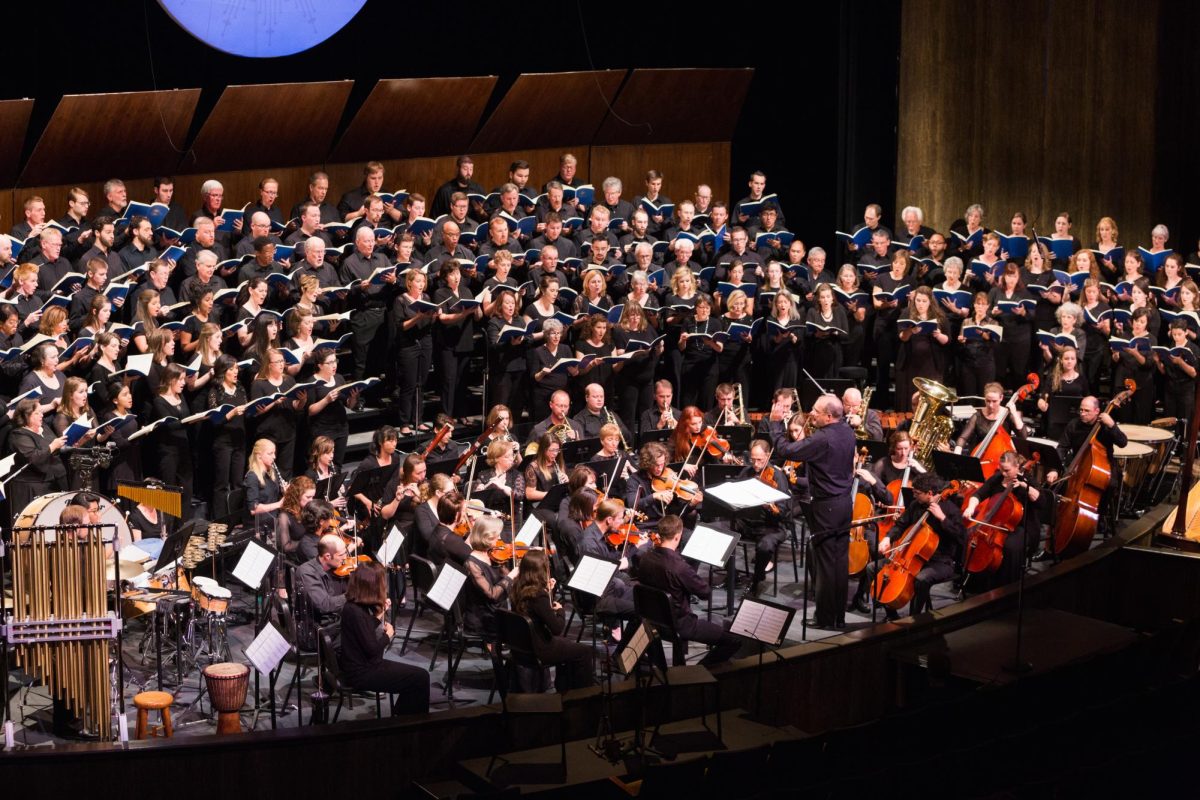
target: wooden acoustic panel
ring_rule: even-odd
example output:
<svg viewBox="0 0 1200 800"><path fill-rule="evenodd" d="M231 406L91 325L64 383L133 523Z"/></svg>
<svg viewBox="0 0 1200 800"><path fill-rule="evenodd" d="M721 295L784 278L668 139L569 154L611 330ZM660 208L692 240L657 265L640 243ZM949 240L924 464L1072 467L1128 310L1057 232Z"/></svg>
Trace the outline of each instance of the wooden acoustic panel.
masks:
<svg viewBox="0 0 1200 800"><path fill-rule="evenodd" d="M198 133L187 156L178 167L180 172L197 173L219 170L254 169L308 163L323 163L329 151L352 86L351 80L307 83L230 86L225 90Z"/></svg>
<svg viewBox="0 0 1200 800"><path fill-rule="evenodd" d="M474 139L469 149L473 153L488 153L512 150L530 150L554 147L592 139L605 116L626 74L625 70L582 72L521 74Z"/></svg>
<svg viewBox="0 0 1200 800"><path fill-rule="evenodd" d="M592 142L598 145L725 141L731 140L753 75L753 68L731 69L638 69L631 73Z"/></svg>
<svg viewBox="0 0 1200 800"><path fill-rule="evenodd" d="M731 147L729 141L700 143L677 143L642 145L593 146L590 151L589 181L599 189L601 182L608 176L618 177L623 183L622 198L631 201L645 190L645 172L652 167L664 173L663 194L675 201L692 198L699 183L707 183L716 188L729 185L731 164ZM730 200L718 195L716 199Z"/></svg>
<svg viewBox="0 0 1200 800"><path fill-rule="evenodd" d="M467 151L497 80L495 76L470 77L391 79L379 81L352 120L329 158L330 163L338 163L461 154Z"/></svg>
<svg viewBox="0 0 1200 800"><path fill-rule="evenodd" d="M23 170L18 185L25 186L98 180L129 174L137 175L173 171L179 160L200 94L199 88L164 91L64 96L56 108Z"/></svg>
<svg viewBox="0 0 1200 800"><path fill-rule="evenodd" d="M0 100L0 185L11 186L15 184L19 174L20 160L34 101L30 99Z"/></svg>

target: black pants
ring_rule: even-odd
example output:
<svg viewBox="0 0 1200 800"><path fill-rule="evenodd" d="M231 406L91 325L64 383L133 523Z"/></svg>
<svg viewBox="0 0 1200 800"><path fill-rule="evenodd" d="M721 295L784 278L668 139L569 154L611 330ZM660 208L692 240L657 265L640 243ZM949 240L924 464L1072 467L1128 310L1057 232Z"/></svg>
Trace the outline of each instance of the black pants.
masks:
<svg viewBox="0 0 1200 800"><path fill-rule="evenodd" d="M356 690L387 692L395 696L394 715L427 713L429 708L429 673L418 667L398 662L386 661L359 672L345 675L345 683Z"/></svg>
<svg viewBox="0 0 1200 800"><path fill-rule="evenodd" d="M470 353L457 353L452 348L442 347L438 351L439 386L443 409L451 418L460 418L465 416L466 383L465 379Z"/></svg>
<svg viewBox="0 0 1200 800"><path fill-rule="evenodd" d="M179 485L182 489L182 520L186 521L191 518L191 502L193 494L193 470L190 451L182 448L164 445L158 448L159 476L167 485Z"/></svg>
<svg viewBox="0 0 1200 800"><path fill-rule="evenodd" d="M430 369L432 351L428 340L423 340L420 344L400 349L397 356L398 400L398 419L400 427L411 427L421 422L424 387Z"/></svg>
<svg viewBox="0 0 1200 800"><path fill-rule="evenodd" d="M365 377L379 374L382 361L382 354L386 352L387 330L380 336L380 331L383 325L385 314L383 308L360 309L351 314L350 327L354 335L351 339L351 347L354 365L353 370L353 380L360 380Z"/></svg>
<svg viewBox="0 0 1200 800"><path fill-rule="evenodd" d="M676 631L685 641L693 641L711 645L711 649L700 662L701 665L713 665L729 660L737 652L741 645L741 639L729 632L729 621L722 625L698 618L696 615L692 614L684 618L675 620Z"/></svg>
<svg viewBox="0 0 1200 800"><path fill-rule="evenodd" d="M753 569L753 580L757 583L765 578L767 565L775 558L776 552L783 541L787 538L787 534L783 529L776 527L762 527L750 532L757 537L755 544L755 555Z"/></svg>
<svg viewBox="0 0 1200 800"><path fill-rule="evenodd" d="M961 362L961 367L957 382L960 396L983 396L983 387L988 383L996 380L996 365L994 357L987 357Z"/></svg>
<svg viewBox="0 0 1200 800"><path fill-rule="evenodd" d="M887 402L891 380L891 373L898 345L898 335L897 330L894 326L877 324L874 328L874 339L876 362L876 402L882 407L889 408L893 406ZM905 391L901 387L897 391Z"/></svg>
<svg viewBox="0 0 1200 800"><path fill-rule="evenodd" d="M498 370L491 373L491 390L487 399L489 408L499 404L506 405L512 413L513 424L519 424L522 412L526 406L526 374L524 370L518 371L502 371ZM540 414L544 413L545 408L541 411L535 408L531 412L531 418L540 419Z"/></svg>
<svg viewBox="0 0 1200 800"><path fill-rule="evenodd" d="M243 430L235 434L217 436L212 442L213 503L211 513L215 519L229 515L227 497L231 490L242 486L247 459L245 449L245 438Z"/></svg>
<svg viewBox="0 0 1200 800"><path fill-rule="evenodd" d="M716 384L716 362L714 358L690 359L685 357L682 363L681 375L680 402L680 408L692 405L702 408L710 406L713 402Z"/></svg>
<svg viewBox="0 0 1200 800"><path fill-rule="evenodd" d="M1030 340L1027 336L1016 340L1010 341L1006 339L997 345L996 352L996 379L1007 389L1014 389L1022 385L1025 381L1030 355Z"/></svg>
<svg viewBox="0 0 1200 800"><path fill-rule="evenodd" d="M539 659L544 663L556 665L555 674L555 688L560 693L573 689L594 685L594 654L590 645L574 642L562 637L555 637L549 642L535 641L535 648Z"/></svg>
<svg viewBox="0 0 1200 800"><path fill-rule="evenodd" d="M814 499L807 510L810 533L810 545L814 566L816 608L813 617L816 624L825 627L844 622L846 600L849 582L848 571L848 532L852 509L848 496Z"/></svg>
<svg viewBox="0 0 1200 800"><path fill-rule="evenodd" d="M1167 381L1164 396L1164 412L1166 416L1186 420L1192 417L1195 399L1195 383L1190 381L1185 384ZM1146 421L1140 421L1143 425Z"/></svg>

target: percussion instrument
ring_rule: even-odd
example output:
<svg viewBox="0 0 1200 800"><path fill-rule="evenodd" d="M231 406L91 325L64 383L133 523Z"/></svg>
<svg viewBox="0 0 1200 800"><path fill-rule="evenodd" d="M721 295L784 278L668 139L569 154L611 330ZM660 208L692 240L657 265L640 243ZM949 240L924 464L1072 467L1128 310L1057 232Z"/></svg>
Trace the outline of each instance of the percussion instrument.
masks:
<svg viewBox="0 0 1200 800"><path fill-rule="evenodd" d="M1114 448L1114 458L1120 467L1123 477L1123 483L1131 492L1135 493L1149 470L1155 451L1149 446L1131 439L1126 446Z"/></svg>
<svg viewBox="0 0 1200 800"><path fill-rule="evenodd" d="M1173 449L1174 435L1170 430L1153 426L1131 425L1121 424L1121 431L1125 433L1130 443L1137 442L1151 447L1154 451L1145 472L1145 476L1154 476L1164 469Z"/></svg>
<svg viewBox="0 0 1200 800"><path fill-rule="evenodd" d="M213 707L218 713L217 732L219 735L242 732L239 713L246 700L250 670L246 665L232 662L219 662L205 667L202 672Z"/></svg>
<svg viewBox="0 0 1200 800"><path fill-rule="evenodd" d="M192 598L200 610L206 613L224 615L228 610L232 593L213 580L205 577L198 576L193 579Z"/></svg>
<svg viewBox="0 0 1200 800"><path fill-rule="evenodd" d="M82 525L76 529L59 529L62 512L78 492L61 492L35 498L14 519L11 555L13 613L5 636L17 665L47 686L52 696L59 698L80 717L86 730L107 739L111 734L110 650L121 622L108 608L107 587L112 580L113 563L106 560L105 548L123 536L125 543L130 540L128 527L109 502L102 500L102 523L111 523L113 527Z"/></svg>

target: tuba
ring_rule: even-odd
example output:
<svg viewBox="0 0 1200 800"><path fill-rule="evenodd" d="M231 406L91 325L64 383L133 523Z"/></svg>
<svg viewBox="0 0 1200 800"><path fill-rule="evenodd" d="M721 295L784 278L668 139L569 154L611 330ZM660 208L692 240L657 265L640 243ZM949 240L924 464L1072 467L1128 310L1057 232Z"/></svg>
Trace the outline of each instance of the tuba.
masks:
<svg viewBox="0 0 1200 800"><path fill-rule="evenodd" d="M914 444L913 457L923 465L929 464L928 460L933 451L948 442L952 432L953 424L951 417L940 412L957 401L958 397L954 390L927 378L918 377L913 379L913 383L920 395L918 403L914 411L909 432Z"/></svg>

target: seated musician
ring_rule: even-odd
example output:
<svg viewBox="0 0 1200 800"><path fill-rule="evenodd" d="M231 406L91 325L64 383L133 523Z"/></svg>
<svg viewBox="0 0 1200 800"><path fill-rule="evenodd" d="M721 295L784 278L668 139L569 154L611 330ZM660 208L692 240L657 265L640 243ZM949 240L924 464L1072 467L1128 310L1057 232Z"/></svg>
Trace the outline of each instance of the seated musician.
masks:
<svg viewBox="0 0 1200 800"><path fill-rule="evenodd" d="M617 489L621 489L621 483L629 477L633 470L630 460L633 455L622 446L622 435L618 426L609 424L603 426L600 430L601 449L590 459L590 462L605 462L624 457L615 476L610 469L608 474L604 475L605 487L611 481Z"/></svg>
<svg viewBox="0 0 1200 800"><path fill-rule="evenodd" d="M315 484L306 476L297 476L288 485L283 495L275 522L275 541L280 550L290 556L297 564L306 562L317 556L317 548L318 536L307 536L302 519L303 511L316 495Z"/></svg>
<svg viewBox="0 0 1200 800"><path fill-rule="evenodd" d="M882 483L885 488L894 481L901 481L901 486L908 486L916 475L926 472L925 468L913 458L913 441L906 431L895 431L888 438L888 456L877 460L870 470L868 484L872 485L876 482ZM889 497L888 502L899 502L900 497Z"/></svg>
<svg viewBox="0 0 1200 800"><path fill-rule="evenodd" d="M437 517L438 523L433 532L429 544L428 557L435 565L440 566L448 561L463 567L471 553L471 549L464 536L459 535L453 528L456 524L465 523L464 511L465 499L457 490L450 490L437 500Z"/></svg>
<svg viewBox="0 0 1200 800"><path fill-rule="evenodd" d="M652 529L663 515L672 513L695 519L696 511L702 500L702 493L697 491L687 500L681 499L669 484L658 489L653 488L655 481L670 478L668 484L674 483L675 476L667 470L668 454L666 446L657 442L651 442L642 446L639 452L638 470L627 480L625 494L625 505L646 515L645 524Z"/></svg>
<svg viewBox="0 0 1200 800"><path fill-rule="evenodd" d="M1096 439L1105 450L1110 465L1115 465L1114 454L1115 447L1125 447L1129 439L1109 413L1103 411L1096 396L1088 396L1081 399L1078 415L1067 424L1058 445L1058 453L1064 465L1070 465L1079 449L1087 439L1095 425L1099 423ZM1110 498L1114 496L1122 477L1120 470L1113 469L1110 478L1109 491L1104 492L1101 499L1099 529L1103 536L1111 532L1111 521L1108 513ZM1059 472L1052 470L1046 474L1046 484L1055 484L1059 478Z"/></svg>
<svg viewBox="0 0 1200 800"><path fill-rule="evenodd" d="M857 430L864 425L863 419L865 414L865 428L867 432L867 439L873 441L883 441L883 430L880 416L878 411L864 407L862 394L857 388L851 387L845 390L842 396L842 401L846 411L846 420L852 429Z"/></svg>
<svg viewBox="0 0 1200 800"><path fill-rule="evenodd" d="M259 438L253 446L248 461L247 470L243 479L247 508L254 519L256 530L272 531L282 499L283 485L275 466L276 444L269 439Z"/></svg>
<svg viewBox="0 0 1200 800"><path fill-rule="evenodd" d="M451 478L443 474L434 474L422 488L421 501L414 514L414 529L416 536L412 541L411 552L428 559L435 532L439 525L438 506L439 500L454 488Z"/></svg>
<svg viewBox="0 0 1200 800"><path fill-rule="evenodd" d="M388 595L386 571L373 561L359 565L350 575L342 609L340 646L337 656L339 669L346 685L360 691L379 691L394 695L393 715L427 713L429 706L429 674L422 668L383 658L395 631L385 617L391 605Z"/></svg>
<svg viewBox="0 0 1200 800"><path fill-rule="evenodd" d="M502 524L498 518L485 516L475 521L466 540L472 551L465 561L468 578L467 585L462 593L464 626L469 631L483 636L486 641L495 642L498 638L498 628L495 618L495 610L506 605L509 590L520 571L520 564L510 572L508 563L498 566L492 563L489 552L500 540Z"/></svg>
<svg viewBox="0 0 1200 800"><path fill-rule="evenodd" d="M477 473L472 493L478 493L487 490L495 490L485 502L488 508L511 518L502 525L505 540L510 541L513 532L520 530L522 522L522 505L518 500L524 496L525 484L524 475L516 468L514 452L510 443L501 439L494 439L487 447L486 455L487 467Z"/></svg>
<svg viewBox="0 0 1200 800"><path fill-rule="evenodd" d="M618 564L618 570L608 588L597 604L597 612L623 617L632 616L634 609L632 589L628 571L631 563L639 554L638 547L630 546L622 548L613 546L606 538L608 534L613 533L626 521L626 508L620 500L605 500L596 508L594 521L583 530L577 545L577 551L581 557L585 555ZM638 546L644 548L649 539L642 539Z"/></svg>
<svg viewBox="0 0 1200 800"><path fill-rule="evenodd" d="M985 500L1002 494L1007 490L1023 506L1024 512L1019 525L1007 535L1004 545L1003 561L995 574L994 586L1001 586L1017 581L1023 569L1026 556L1038 546L1040 532L1040 519L1037 506L1042 494L1037 488L1029 484L1022 474L1019 457L1012 451L1006 451L1000 458L997 471L983 483L967 502L963 512L966 520L983 519L976 511ZM995 588L976 585L972 588Z"/></svg>
<svg viewBox="0 0 1200 800"><path fill-rule="evenodd" d="M599 501L594 486L586 486L581 486L567 497L565 510L560 512L554 523L555 540L560 547L560 553L564 555L572 568L579 563L580 557L579 547L584 531L594 520Z"/></svg>
<svg viewBox="0 0 1200 800"><path fill-rule="evenodd" d="M658 524L660 542L638 560L639 582L666 592L670 600L675 631L685 640L705 643L713 646L700 663L706 666L721 663L730 659L740 648L740 639L729 632L727 627L699 618L692 610L691 597L707 598L712 588L679 553L683 523L677 515L665 515Z"/></svg>
<svg viewBox="0 0 1200 800"><path fill-rule="evenodd" d="M454 428L453 419L443 412L439 412L435 419L436 430L441 430L445 425L450 425L450 433L439 441L428 454L427 461L436 462L458 458L466 450L466 445L452 440Z"/></svg>
<svg viewBox="0 0 1200 800"><path fill-rule="evenodd" d="M735 405L736 394L733 384L727 383L720 383L715 390L715 404L709 411L704 414L704 426L709 427L737 425L742 423Z"/></svg>
<svg viewBox="0 0 1200 800"><path fill-rule="evenodd" d="M915 577L915 590L909 608L911 616L931 610L930 591L934 584L948 580L954 575L954 557L961 547L964 535L964 523L960 509L953 499L941 499L938 494L942 487L942 481L935 473L928 472L917 476L913 482L913 502L906 507L897 520L889 536L883 538L878 545L880 554L886 557L894 546L901 544L906 533L928 511L926 522L938 537L937 549ZM884 611L889 620L899 619L899 612L889 608ZM874 563L867 566L872 582L876 571Z"/></svg>
<svg viewBox="0 0 1200 800"><path fill-rule="evenodd" d="M681 412L673 406L673 388L669 380L661 379L654 384L654 401L651 407L643 412L639 420L639 431L643 433L654 430L667 430L674 429L680 416Z"/></svg>
<svg viewBox="0 0 1200 800"><path fill-rule="evenodd" d="M802 426L804 422L804 413L798 410L799 405L798 396L794 387L781 387L774 390L771 402L772 407L783 399L788 400L791 404L791 409L794 413L791 418L799 417L799 425ZM760 419L756 427L755 434L760 437L770 440L770 415L766 414ZM791 440L798 440L798 435Z"/></svg>
<svg viewBox="0 0 1200 800"><path fill-rule="evenodd" d="M316 624L326 628L337 625L345 602L346 580L332 574L345 561L347 554L346 544L339 535L327 534L320 537L318 544L318 555L302 564L296 569L295 578L298 588L304 595L311 610Z"/></svg>
<svg viewBox="0 0 1200 800"><path fill-rule="evenodd" d="M711 438L707 434L711 426L707 426L702 412L696 406L687 406L682 411L679 425L675 428L672 440L672 454L675 460L685 462L682 470L687 478L691 478L695 476L701 463L734 463L738 460L732 452L726 452L715 458L706 447L706 440L715 437L715 427Z"/></svg>
<svg viewBox="0 0 1200 800"><path fill-rule="evenodd" d="M792 523L792 510L788 500L773 507L762 507L762 519L750 524L740 525L740 532L755 539L756 547L752 582L748 592L751 596L758 596L765 576L773 567L773 560L780 544L787 538L787 533ZM756 477L764 481L763 473L770 464L772 449L768 441L761 439L756 439L751 442L749 454L750 462L739 475L739 479ZM773 472L779 484L776 488L786 493L791 493L781 468L773 467Z"/></svg>
<svg viewBox="0 0 1200 800"><path fill-rule="evenodd" d="M568 475L568 483L567 496L560 502L558 513L560 519L567 516L567 510L571 498L580 488L587 488L595 492L597 488L597 477L595 472L590 466L580 464L572 467Z"/></svg>
<svg viewBox="0 0 1200 800"><path fill-rule="evenodd" d="M617 414L606 408L606 396L604 387L597 383L590 383L585 390L585 407L578 412L572 419L580 425L582 432L582 438L599 437L601 428L607 424L616 424L627 442L632 439L632 435L624 422Z"/></svg>
<svg viewBox="0 0 1200 800"><path fill-rule="evenodd" d="M380 515L383 520L391 522L386 526L397 525L407 538L412 532L416 510L421 501L421 487L426 480L427 470L425 458L419 453L409 453L404 459L401 465L385 487L380 507Z"/></svg>
<svg viewBox="0 0 1200 800"><path fill-rule="evenodd" d="M873 503L873 516L885 513L885 508L893 503L894 499L888 489L888 482L883 479L884 470L895 470L893 459L899 454L894 450L889 453L889 458L880 459L870 470L861 465L855 473L858 479L857 492L867 496ZM859 578L854 595L847 607L847 611L856 611L863 614L869 614L871 609L868 600L868 592L870 588L870 574L868 569L863 569L859 574ZM874 562L879 558L878 537L879 527L877 521L863 525L863 533L868 545L870 562ZM907 434L898 431L900 436L906 437L906 444L911 445L907 440Z"/></svg>
<svg viewBox="0 0 1200 800"><path fill-rule="evenodd" d="M1003 387L997 381L984 385L984 406L970 418L955 441L957 452L969 452L984 439L1002 413ZM1023 440L1028 434L1021 415L1015 408L1010 408L1003 422L1004 428L1012 435Z"/></svg>
<svg viewBox="0 0 1200 800"><path fill-rule="evenodd" d="M511 588L511 600L514 611L528 618L531 623L534 650L540 661L555 665L555 688L560 693L594 684L594 654L591 646L566 639L563 635L566 629L563 607L553 597L556 581L551 575L548 557L545 550L529 550L522 561L520 571Z"/></svg>
<svg viewBox="0 0 1200 800"><path fill-rule="evenodd" d="M570 396L564 391L559 390L552 393L548 406L550 411L549 416L539 422L531 429L529 439L527 444L537 442L541 436L552 428L566 425L563 434L567 440L576 440L584 438L583 429L578 421L568 418L570 403Z"/></svg>
<svg viewBox="0 0 1200 800"><path fill-rule="evenodd" d="M531 512L546 524L554 519L557 509L539 508L534 505L542 502L554 487L567 481L567 475L561 453L562 446L554 436L548 433L539 438L537 452L525 467L524 474L524 499L534 511Z"/></svg>

